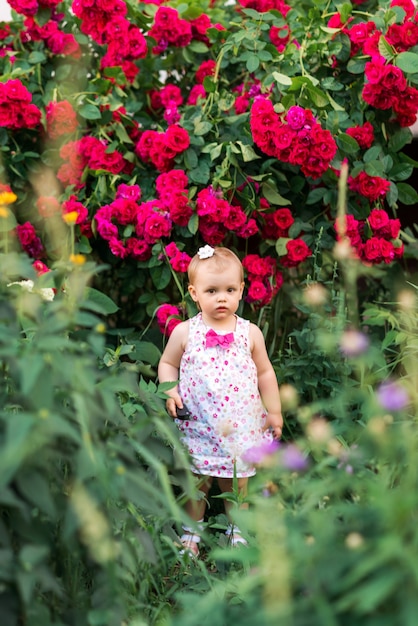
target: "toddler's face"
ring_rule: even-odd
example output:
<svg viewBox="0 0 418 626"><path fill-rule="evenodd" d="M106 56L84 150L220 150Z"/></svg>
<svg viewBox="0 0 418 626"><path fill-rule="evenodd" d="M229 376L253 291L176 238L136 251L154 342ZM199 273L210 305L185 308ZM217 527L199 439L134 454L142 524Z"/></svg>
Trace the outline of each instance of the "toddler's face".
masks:
<svg viewBox="0 0 418 626"><path fill-rule="evenodd" d="M209 259L206 263L197 269L193 285L189 285L189 291L193 300L198 303L203 313L208 317L218 320L222 320L234 314L238 308L243 293L244 285L241 279L241 271L238 264L232 264L227 268L220 271Z"/></svg>

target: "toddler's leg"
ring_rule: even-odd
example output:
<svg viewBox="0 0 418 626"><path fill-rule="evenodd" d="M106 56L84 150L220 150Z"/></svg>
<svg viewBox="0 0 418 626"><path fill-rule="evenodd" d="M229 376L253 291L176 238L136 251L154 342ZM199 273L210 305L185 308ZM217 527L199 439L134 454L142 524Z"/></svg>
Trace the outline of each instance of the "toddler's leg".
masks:
<svg viewBox="0 0 418 626"><path fill-rule="evenodd" d="M191 519L198 523L198 528L203 521L206 508L206 501L212 482L212 477L198 477L203 479L202 483L199 485L199 489L205 496L199 500L190 500L186 502L185 509ZM199 531L189 526L183 525L183 534L181 537L181 542L185 550L189 551L193 556L197 557L199 554L199 548L200 536Z"/></svg>
<svg viewBox="0 0 418 626"><path fill-rule="evenodd" d="M232 522L230 513L234 505L235 504L225 499L225 511L230 522L226 531L226 535L230 538L231 545L235 546L239 544L247 544L247 541L242 537L240 529ZM219 487L222 493L233 493L233 478L218 478ZM248 482L248 478L238 478L238 490L239 494L245 497L247 494ZM242 502L239 507L243 509L248 509L248 503Z"/></svg>
<svg viewBox="0 0 418 626"><path fill-rule="evenodd" d="M195 476L198 478L202 479L202 484L199 483L198 490L204 493L204 497L198 500L188 500L185 506L185 509L189 516L192 520L199 521L203 519L206 509L206 502L208 495L210 489L212 484L213 478L209 476L204 477L202 476Z"/></svg>

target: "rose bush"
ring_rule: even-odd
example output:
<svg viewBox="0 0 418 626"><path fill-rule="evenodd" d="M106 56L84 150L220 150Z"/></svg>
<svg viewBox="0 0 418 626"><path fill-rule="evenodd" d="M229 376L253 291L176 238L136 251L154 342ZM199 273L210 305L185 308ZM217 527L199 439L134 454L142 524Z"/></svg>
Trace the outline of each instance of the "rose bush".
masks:
<svg viewBox="0 0 418 626"><path fill-rule="evenodd" d="M115 0L11 0L12 21L0 26L0 263L0 398L0 600L3 620L13 626L205 625L230 624L271 626L333 623L388 626L413 623L416 618L416 503L417 325L414 265L417 255L413 210L418 196L409 181L416 162L407 154L417 107L417 12L410 0L337 2L305 0L246 0L226 5L219 2L143 2ZM194 493L187 460L164 408L164 387L153 382L163 336L194 309L187 297L185 271L197 247L230 244L242 258L246 274L245 310L263 329L280 384L286 424L282 443L248 451L260 468L248 494L249 510L233 510L251 548L228 550L226 523L213 498L204 527L201 561L193 562L178 554L184 499Z"/></svg>
<svg viewBox="0 0 418 626"><path fill-rule="evenodd" d="M246 308L249 316L274 304L283 287L312 273L313 250L329 259L336 239L337 191L342 163L348 163L347 234L355 252L365 264L390 264L414 254L413 232L405 236L396 214L399 205L414 206L418 194L408 182L416 162L401 151L412 139L411 129L418 109L417 69L418 17L412 0L369 1L350 4L245 0L225 6L215 1L199 3L113 2L12 0L13 20L1 28L0 138L3 184L8 184L17 196L12 236L33 260L40 260L52 269L61 252L50 243L50 220L76 210L75 250L109 266L96 280L96 286L113 297L120 309L113 322L117 326L134 323L143 330L163 303L158 323L176 307L179 319L193 311L183 294L188 261L200 244L233 246L242 257L247 274ZM391 226L375 228L376 216Z"/></svg>

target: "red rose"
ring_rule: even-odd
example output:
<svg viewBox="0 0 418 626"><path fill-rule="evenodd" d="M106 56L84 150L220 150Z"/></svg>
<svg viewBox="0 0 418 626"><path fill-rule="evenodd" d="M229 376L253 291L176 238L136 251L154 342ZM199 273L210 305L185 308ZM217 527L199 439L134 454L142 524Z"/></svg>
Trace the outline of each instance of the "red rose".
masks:
<svg viewBox="0 0 418 626"><path fill-rule="evenodd" d="M169 211L170 217L173 222L181 226L187 226L187 225L192 214L192 209L189 203L187 196L183 192L179 191L173 191L167 200L167 204Z"/></svg>
<svg viewBox="0 0 418 626"><path fill-rule="evenodd" d="M374 233L377 233L387 226L389 223L389 217L385 210L379 209L373 209L370 214L368 220L370 227Z"/></svg>
<svg viewBox="0 0 418 626"><path fill-rule="evenodd" d="M249 283L247 299L250 302L261 300L266 296L267 292L266 287L263 282L258 279L254 279Z"/></svg>
<svg viewBox="0 0 418 626"><path fill-rule="evenodd" d="M174 271L182 273L186 273L191 260L191 258L186 252L179 252L170 259L170 263L174 270Z"/></svg>
<svg viewBox="0 0 418 626"><path fill-rule="evenodd" d="M146 242L153 244L157 242L160 238L169 236L171 231L171 220L167 217L158 213L154 213L153 215L149 216L145 223L144 228L144 238Z"/></svg>
<svg viewBox="0 0 418 626"><path fill-rule="evenodd" d="M272 215L273 220L279 230L279 237L287 237L288 231L291 225L294 223L294 219L289 209L285 208L281 208L274 212Z"/></svg>
<svg viewBox="0 0 418 626"><path fill-rule="evenodd" d="M287 251L287 255L281 258L281 262L284 267L292 267L296 266L302 262L307 258L313 254L303 239L294 239L287 242L286 247Z"/></svg>
<svg viewBox="0 0 418 626"><path fill-rule="evenodd" d="M180 311L176 306L168 304L163 304L157 309L156 316L157 322L160 330L164 335L169 336L176 325L177 325L182 321L180 317Z"/></svg>
<svg viewBox="0 0 418 626"><path fill-rule="evenodd" d="M364 149L368 149L372 144L374 140L374 130L372 125L370 122L366 122L361 126L350 127L346 131L346 133L355 139L358 143L360 147Z"/></svg>
<svg viewBox="0 0 418 626"><path fill-rule="evenodd" d="M380 177L368 175L366 172L362 171L359 175L354 178L349 178L348 182L349 188L356 192L358 192L365 197L372 201L374 201L381 197L386 195L390 188L390 182L387 180Z"/></svg>
<svg viewBox="0 0 418 626"><path fill-rule="evenodd" d="M190 138L188 132L184 129L178 125L174 124L167 129L164 137L166 145L176 153L180 153L184 151L189 147L190 143Z"/></svg>
<svg viewBox="0 0 418 626"><path fill-rule="evenodd" d="M152 248L148 243L143 240L139 239L135 237L130 237L132 238L127 239L126 244L127 253L132 257L139 261L146 261L151 257L152 253Z"/></svg>

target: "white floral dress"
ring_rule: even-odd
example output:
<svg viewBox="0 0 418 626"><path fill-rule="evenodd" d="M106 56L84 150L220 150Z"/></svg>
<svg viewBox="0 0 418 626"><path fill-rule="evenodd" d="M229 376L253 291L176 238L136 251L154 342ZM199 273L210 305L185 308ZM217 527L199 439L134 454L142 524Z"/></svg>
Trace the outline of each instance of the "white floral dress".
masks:
<svg viewBox="0 0 418 626"><path fill-rule="evenodd" d="M247 477L255 474L255 467L245 462L241 455L250 448L272 438L271 434L263 431L266 415L259 392L256 366L251 357L249 335L250 322L237 316L233 342L226 348L217 345L206 348L206 334L209 329L203 322L201 312L189 320L189 335L187 345L181 360L179 391L183 401L191 413L191 417L186 420L175 419L181 433L182 442L187 448L193 460L193 471L203 475L218 477L233 477L235 464L237 477Z"/></svg>

